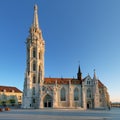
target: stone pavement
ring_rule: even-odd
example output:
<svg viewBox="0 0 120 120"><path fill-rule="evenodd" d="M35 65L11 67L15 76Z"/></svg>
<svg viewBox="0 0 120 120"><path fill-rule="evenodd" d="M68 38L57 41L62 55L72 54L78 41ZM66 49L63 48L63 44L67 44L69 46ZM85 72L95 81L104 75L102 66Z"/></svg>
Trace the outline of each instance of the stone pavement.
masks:
<svg viewBox="0 0 120 120"><path fill-rule="evenodd" d="M77 110L72 110L64 109L66 110L58 109L29 109L31 110L25 109L16 109L8 111L0 112L0 120L120 120L120 108L116 109L112 109L111 111L99 110L96 111L94 110L81 111Z"/></svg>

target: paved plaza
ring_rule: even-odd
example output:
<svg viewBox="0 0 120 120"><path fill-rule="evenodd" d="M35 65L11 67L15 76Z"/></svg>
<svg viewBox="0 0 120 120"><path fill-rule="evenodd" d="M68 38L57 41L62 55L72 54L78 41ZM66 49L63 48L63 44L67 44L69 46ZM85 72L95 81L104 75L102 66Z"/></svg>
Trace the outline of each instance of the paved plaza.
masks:
<svg viewBox="0 0 120 120"><path fill-rule="evenodd" d="M104 110L90 110L84 111L74 110L70 110L66 109L64 110L60 109L62 110L54 109L33 109L29 110L23 109L19 109L7 111L0 112L0 120L120 120L120 108L116 109L111 109L110 111Z"/></svg>

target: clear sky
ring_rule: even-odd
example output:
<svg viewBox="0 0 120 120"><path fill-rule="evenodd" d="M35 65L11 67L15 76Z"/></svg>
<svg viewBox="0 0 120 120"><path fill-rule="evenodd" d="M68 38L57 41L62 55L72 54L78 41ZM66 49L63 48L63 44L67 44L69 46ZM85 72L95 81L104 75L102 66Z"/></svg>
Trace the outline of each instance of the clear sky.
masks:
<svg viewBox="0 0 120 120"><path fill-rule="evenodd" d="M42 29L43 37L46 43L45 48L45 77L76 77L79 63L80 63L83 78L90 74L91 77L93 77L93 70L96 69L96 73L98 78L106 85L110 94L112 101L120 101L120 0L0 0L0 85L16 86L23 91L24 75L26 67L26 50L25 41L28 36L28 32L33 20L33 10L34 4L38 4L39 14L39 20L40 28Z"/></svg>

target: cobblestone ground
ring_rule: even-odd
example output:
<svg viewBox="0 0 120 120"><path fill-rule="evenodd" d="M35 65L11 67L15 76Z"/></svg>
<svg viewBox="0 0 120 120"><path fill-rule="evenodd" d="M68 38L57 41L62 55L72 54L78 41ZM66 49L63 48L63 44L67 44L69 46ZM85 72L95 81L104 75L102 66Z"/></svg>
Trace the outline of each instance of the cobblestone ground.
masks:
<svg viewBox="0 0 120 120"><path fill-rule="evenodd" d="M50 109L44 109L40 110L36 109L31 110L19 109L7 111L0 112L0 120L120 120L120 108L116 109L111 109L110 111L100 110L95 111L95 110L80 111L78 110L72 110L64 109L66 110Z"/></svg>

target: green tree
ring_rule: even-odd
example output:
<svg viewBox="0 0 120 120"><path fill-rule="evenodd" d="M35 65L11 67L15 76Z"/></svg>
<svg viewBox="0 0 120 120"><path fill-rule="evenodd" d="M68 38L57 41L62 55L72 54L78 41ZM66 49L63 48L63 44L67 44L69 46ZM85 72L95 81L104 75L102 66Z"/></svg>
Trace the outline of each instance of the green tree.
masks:
<svg viewBox="0 0 120 120"><path fill-rule="evenodd" d="M9 100L12 106L16 105L15 104L15 99L11 99Z"/></svg>

